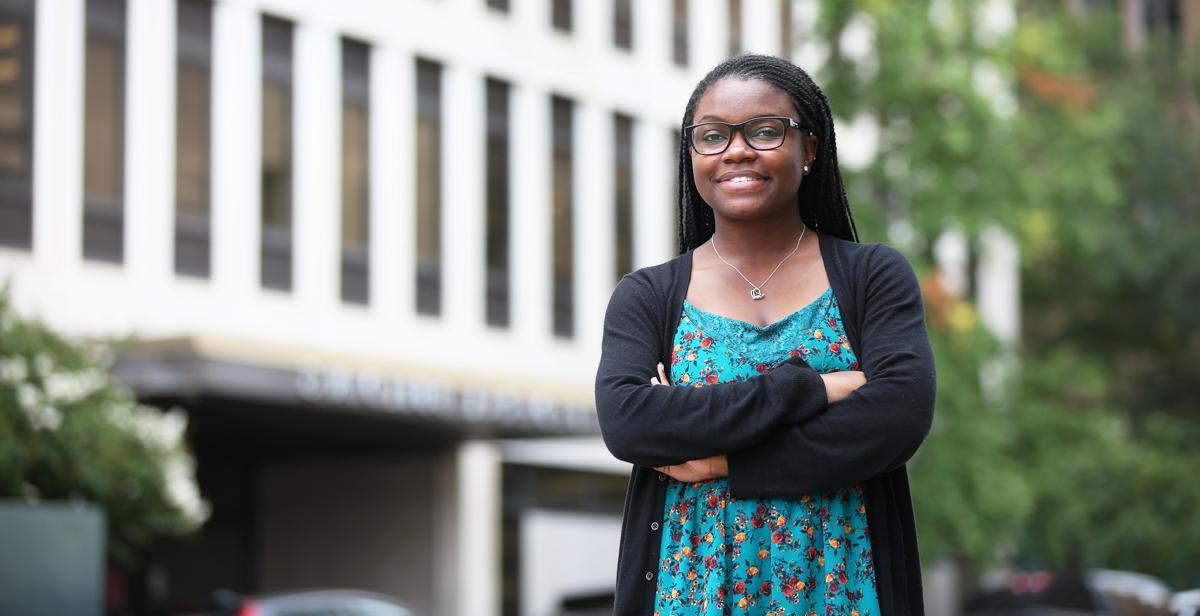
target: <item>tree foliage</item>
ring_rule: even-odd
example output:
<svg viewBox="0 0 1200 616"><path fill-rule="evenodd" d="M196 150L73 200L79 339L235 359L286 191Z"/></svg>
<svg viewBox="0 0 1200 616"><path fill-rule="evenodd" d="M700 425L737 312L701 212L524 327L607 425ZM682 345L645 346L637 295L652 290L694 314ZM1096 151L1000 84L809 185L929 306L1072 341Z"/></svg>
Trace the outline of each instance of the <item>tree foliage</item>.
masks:
<svg viewBox="0 0 1200 616"><path fill-rule="evenodd" d="M26 320L16 313L4 289L0 289L0 497L27 499L81 500L100 505L106 512L109 554L119 562L132 563L140 549L156 536L186 533L197 527L207 513L194 483L191 459L181 441L186 419L180 410L165 412L138 404L130 392L114 383L105 368L109 351L105 345L69 341L39 322Z"/></svg>
<svg viewBox="0 0 1200 616"><path fill-rule="evenodd" d="M818 39L830 42L819 79L842 121L869 115L878 125L878 156L865 168L847 173L848 192L867 241L878 241L899 220L915 230L909 251L921 270L931 270L931 240L949 226L974 234L988 225L1000 225L1019 240L1021 259L1023 341L1005 351L978 325L968 302L946 296L931 282L925 288L939 373L938 406L933 433L911 466L924 557L950 557L977 567L1016 565L1031 567L1113 567L1152 573L1181 586L1200 584L1200 527L1187 518L1199 510L1200 421L1191 387L1200 375L1200 255L1200 86L1196 61L1181 55L1179 41L1155 35L1142 51L1123 50L1116 15L1106 8L1081 16L1064 14L1061 3L1018 3L1013 27L996 30L985 3L966 0L822 0ZM979 377L995 370L1007 352L1020 365L999 394L982 390ZM872 52L856 51L865 37Z"/></svg>

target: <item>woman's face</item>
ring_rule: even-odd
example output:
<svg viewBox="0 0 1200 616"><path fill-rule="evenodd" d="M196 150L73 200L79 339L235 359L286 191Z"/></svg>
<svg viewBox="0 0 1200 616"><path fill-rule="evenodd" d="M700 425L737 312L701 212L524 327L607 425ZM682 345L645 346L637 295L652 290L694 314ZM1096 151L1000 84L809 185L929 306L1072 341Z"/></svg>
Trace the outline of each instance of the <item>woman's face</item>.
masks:
<svg viewBox="0 0 1200 616"><path fill-rule="evenodd" d="M716 218L752 220L779 216L785 212L799 213L796 205L797 193L804 173L803 167L815 151L816 138L808 136L805 128L797 129L788 127L782 146L769 150L757 150L750 147L741 131L733 131L728 148L721 154L702 155L691 149L692 169L699 194L713 209ZM757 117L770 116L800 119L790 98L786 93L762 80L749 80L731 77L718 81L699 99L691 124L717 121L735 124Z"/></svg>

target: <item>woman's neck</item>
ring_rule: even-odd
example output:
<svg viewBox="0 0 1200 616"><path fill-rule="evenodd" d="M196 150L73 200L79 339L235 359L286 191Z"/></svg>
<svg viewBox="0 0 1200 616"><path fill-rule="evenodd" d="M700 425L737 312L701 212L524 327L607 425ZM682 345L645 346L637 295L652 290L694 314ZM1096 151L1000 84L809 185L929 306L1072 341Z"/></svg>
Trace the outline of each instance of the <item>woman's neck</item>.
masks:
<svg viewBox="0 0 1200 616"><path fill-rule="evenodd" d="M751 267L767 264L773 265L796 248L798 239L803 232L806 242L809 236L816 236L805 229L803 223L798 216L785 221L718 221L711 241L717 244L717 248L725 259Z"/></svg>

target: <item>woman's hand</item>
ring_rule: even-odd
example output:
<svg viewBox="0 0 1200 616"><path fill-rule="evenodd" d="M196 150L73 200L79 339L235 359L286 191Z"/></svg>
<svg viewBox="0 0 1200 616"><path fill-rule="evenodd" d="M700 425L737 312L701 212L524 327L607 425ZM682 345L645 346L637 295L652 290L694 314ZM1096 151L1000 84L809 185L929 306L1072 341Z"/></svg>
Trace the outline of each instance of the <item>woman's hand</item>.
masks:
<svg viewBox="0 0 1200 616"><path fill-rule="evenodd" d="M725 454L703 459L690 461L683 464L655 467L657 471L665 474L680 482L687 483L695 483L728 476L728 462Z"/></svg>
<svg viewBox="0 0 1200 616"><path fill-rule="evenodd" d="M866 383L865 374L861 371L841 371L821 375L826 387L828 403L832 404L843 399Z"/></svg>
<svg viewBox="0 0 1200 616"><path fill-rule="evenodd" d="M650 385L670 385L666 375L664 366L661 362L657 364L658 375L650 378Z"/></svg>

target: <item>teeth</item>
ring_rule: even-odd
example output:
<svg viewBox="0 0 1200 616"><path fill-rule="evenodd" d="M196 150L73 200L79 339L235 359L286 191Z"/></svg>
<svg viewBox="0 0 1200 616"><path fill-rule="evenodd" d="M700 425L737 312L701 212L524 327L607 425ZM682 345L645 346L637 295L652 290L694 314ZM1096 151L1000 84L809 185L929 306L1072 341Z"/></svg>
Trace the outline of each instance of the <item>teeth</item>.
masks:
<svg viewBox="0 0 1200 616"><path fill-rule="evenodd" d="M736 176L738 177L731 178L728 182L735 183L745 183L753 181L755 178L744 176Z"/></svg>

